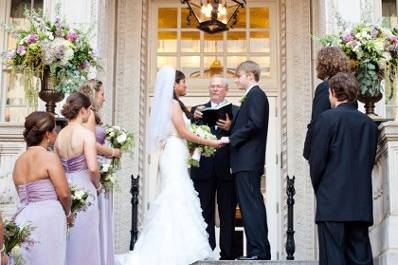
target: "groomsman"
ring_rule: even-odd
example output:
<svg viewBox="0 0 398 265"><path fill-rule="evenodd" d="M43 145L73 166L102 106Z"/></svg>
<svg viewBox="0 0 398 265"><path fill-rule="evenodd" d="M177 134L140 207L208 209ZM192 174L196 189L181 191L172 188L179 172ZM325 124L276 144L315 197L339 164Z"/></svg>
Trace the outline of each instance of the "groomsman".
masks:
<svg viewBox="0 0 398 265"><path fill-rule="evenodd" d="M332 109L322 112L314 123L310 157L309 158L311 178L317 201L316 216L315 220L318 226L320 265L341 264L356 264L369 265L373 264L371 247L367 228L373 224L372 207L372 180L371 176L377 148L378 130L374 122L364 114L358 111L354 103L358 93L358 83L353 75L345 73L338 73L328 81L329 85L329 97Z"/></svg>
<svg viewBox="0 0 398 265"><path fill-rule="evenodd" d="M230 159L229 146L224 146L216 151L215 155L211 157L206 157L202 156L200 160L200 167L196 167L191 168L191 176L196 190L199 194L204 219L208 225L207 230L209 237L210 246L214 250L216 246L215 233L215 200L217 192L217 201L220 220L220 247L221 251L220 255L222 260L230 260L235 258L233 251L233 239L236 202L233 177L230 172ZM220 75L216 75L211 78L209 88L210 101L203 105L199 106L193 108L195 123L203 124L201 110L206 107L214 107L228 103L226 97L228 90L228 80ZM231 117L227 116L225 120L219 120L215 126L210 126L211 132L220 138L229 134L231 123ZM237 111L238 107L233 105L233 112Z"/></svg>
<svg viewBox="0 0 398 265"><path fill-rule="evenodd" d="M260 187L261 177L264 173L265 155L269 114L269 105L267 97L263 91L258 85L260 77L260 68L258 64L252 61L247 61L240 64L236 70L236 84L240 90L245 90L245 94L241 101L242 103L238 112L234 117L230 136L221 138L223 143L230 143L231 151L231 168L235 181L238 199L242 215L247 241L248 256L239 258L239 259L258 260L267 260L271 259L270 246L268 239L268 231L265 206Z"/></svg>
<svg viewBox="0 0 398 265"><path fill-rule="evenodd" d="M331 107L329 99L329 91L328 80L336 74L340 72L348 72L348 63L347 58L340 48L336 47L325 47L318 52L317 57L317 66L316 64L317 77L323 81L316 88L312 106L312 112L311 121L306 128L308 128L305 140L304 147L303 156L308 161L311 150L311 146L312 134L311 130L314 123L316 119L322 112L330 109Z"/></svg>

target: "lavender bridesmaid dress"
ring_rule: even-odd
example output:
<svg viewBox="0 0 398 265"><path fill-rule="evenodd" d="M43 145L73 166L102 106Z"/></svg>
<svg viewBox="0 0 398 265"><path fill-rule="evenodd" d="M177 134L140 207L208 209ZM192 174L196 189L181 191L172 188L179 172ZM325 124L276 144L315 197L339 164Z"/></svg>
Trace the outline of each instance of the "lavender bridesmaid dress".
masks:
<svg viewBox="0 0 398 265"><path fill-rule="evenodd" d="M61 160L69 183L76 186L79 189L83 189L90 194L89 200L91 204L86 210L78 213L73 226L69 229L68 233L66 255L66 265L100 265L100 255L99 232L99 217L97 193L95 187L90 179L90 175L87 169L87 163L84 155L80 155L68 160Z"/></svg>
<svg viewBox="0 0 398 265"><path fill-rule="evenodd" d="M114 265L114 258L113 235L113 224L112 220L113 214L113 192L103 192L99 194L98 199L100 219L99 229L100 237L101 265ZM105 144L105 129L101 126L96 126L96 141L101 144ZM106 158L102 156L98 156L99 164Z"/></svg>
<svg viewBox="0 0 398 265"><path fill-rule="evenodd" d="M25 225L29 223L34 227L31 237L36 243L28 250L21 248L21 254L25 265L49 264L54 265L65 265L66 241L66 219L64 211L58 199L53 185L50 179L40 179L27 184L19 185L17 187L20 200L20 204L14 217L15 221L18 225ZM10 264L14 263L11 260Z"/></svg>

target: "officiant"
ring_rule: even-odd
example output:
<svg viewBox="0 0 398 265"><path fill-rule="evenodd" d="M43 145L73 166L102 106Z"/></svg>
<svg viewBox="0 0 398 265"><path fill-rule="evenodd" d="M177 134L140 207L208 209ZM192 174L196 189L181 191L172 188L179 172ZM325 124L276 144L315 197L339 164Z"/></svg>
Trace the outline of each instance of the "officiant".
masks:
<svg viewBox="0 0 398 265"><path fill-rule="evenodd" d="M194 183L194 187L199 194L204 219L208 225L207 230L209 237L210 246L214 250L216 246L215 233L215 201L217 197L218 208L220 220L220 259L225 260L234 260L236 256L233 252L233 243L234 223L236 203L234 183L230 170L230 165L229 144L216 151L215 155L211 157L206 157L202 156L200 160L200 167L191 167L191 177ZM213 75L210 81L209 88L210 101L206 103L192 108L193 118L193 122L197 124L204 124L209 126L212 132L218 139L224 136L228 136L231 125L233 114L237 112L238 107L231 104L233 106L226 106L230 103L225 98L228 92L228 80L222 76L218 75ZM220 108L232 110L229 112L220 112L225 116L219 118L215 124L208 119L205 110L220 109Z"/></svg>

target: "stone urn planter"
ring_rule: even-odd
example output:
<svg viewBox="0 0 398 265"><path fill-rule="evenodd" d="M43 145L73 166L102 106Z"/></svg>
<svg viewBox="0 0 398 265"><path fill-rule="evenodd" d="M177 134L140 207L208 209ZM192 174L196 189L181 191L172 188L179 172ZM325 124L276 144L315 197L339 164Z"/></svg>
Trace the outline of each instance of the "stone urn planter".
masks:
<svg viewBox="0 0 398 265"><path fill-rule="evenodd" d="M377 114L375 112L375 103L376 103L381 100L383 96L381 92L379 92L373 96L364 94L366 95L360 93L358 96L358 101L359 101L365 104L365 110L367 115L373 115L377 116Z"/></svg>
<svg viewBox="0 0 398 265"><path fill-rule="evenodd" d="M55 114L56 103L62 101L64 97L64 93L56 90L56 88L55 90L56 84L54 79L50 77L49 69L47 67L44 71L43 75L40 79L41 83L41 89L39 93L39 98L46 102L46 111Z"/></svg>

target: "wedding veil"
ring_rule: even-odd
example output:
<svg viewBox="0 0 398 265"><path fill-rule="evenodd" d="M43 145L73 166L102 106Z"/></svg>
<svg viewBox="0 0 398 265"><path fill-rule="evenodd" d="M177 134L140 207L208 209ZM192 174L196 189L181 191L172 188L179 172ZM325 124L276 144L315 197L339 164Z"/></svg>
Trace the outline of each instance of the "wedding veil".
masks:
<svg viewBox="0 0 398 265"><path fill-rule="evenodd" d="M158 71L156 78L155 87L154 91L155 91L154 97L152 102L152 106L150 114L148 133L148 140L147 145L149 148L149 152L151 153L156 150L160 143L167 139L167 137L171 134L172 126L172 105L174 86L176 70L169 66L164 66Z"/></svg>

